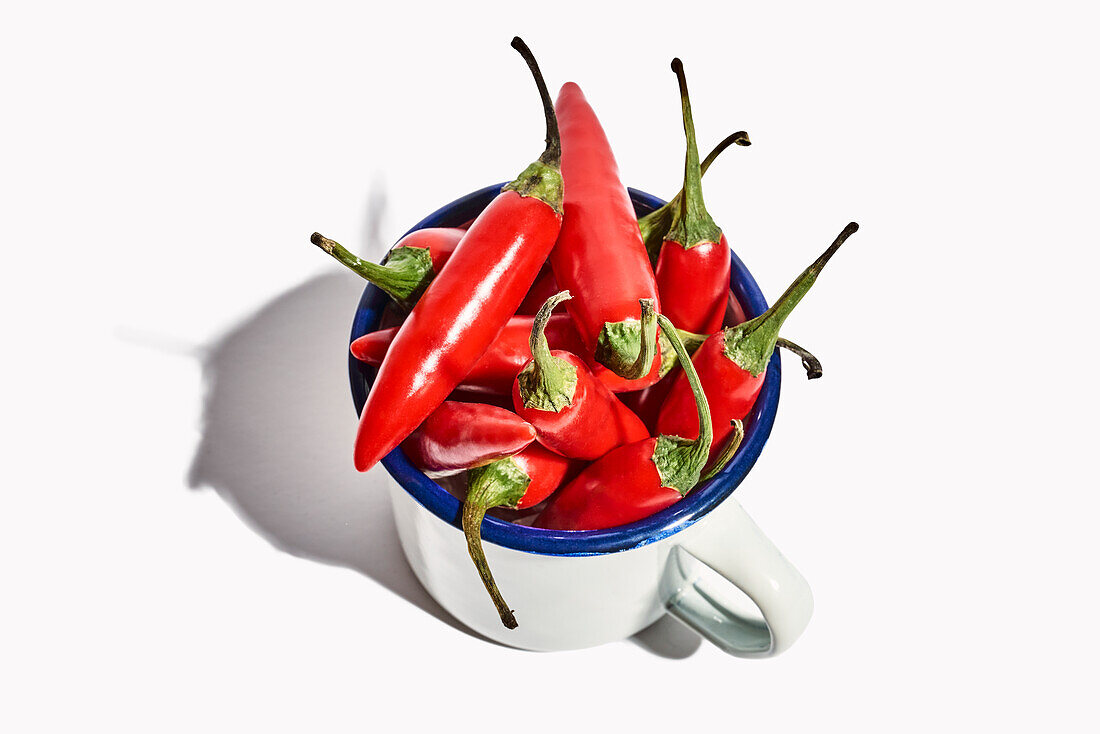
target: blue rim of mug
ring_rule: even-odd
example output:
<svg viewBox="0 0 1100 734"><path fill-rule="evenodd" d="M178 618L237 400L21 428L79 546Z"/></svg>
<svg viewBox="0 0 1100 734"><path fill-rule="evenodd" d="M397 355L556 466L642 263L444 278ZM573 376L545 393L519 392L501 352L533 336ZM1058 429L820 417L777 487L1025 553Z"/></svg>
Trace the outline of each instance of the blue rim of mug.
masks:
<svg viewBox="0 0 1100 734"><path fill-rule="evenodd" d="M780 359L777 351L772 355L761 391L745 422L745 435L741 447L727 466L713 478L697 487L679 502L642 520L630 524L599 530L563 531L534 528L487 516L482 527L482 540L520 551L544 555L567 556L595 555L634 549L666 538L692 525L732 494L757 461L769 436L777 413L781 378ZM398 446L382 460L382 464L395 480L421 505L446 523L461 529L461 504L459 500L412 465ZM410 232L429 227L457 227L475 218L499 192L503 184L496 184L471 193L435 211L413 227ZM757 284L737 254L731 251L731 290L750 319L766 311L767 304ZM389 298L374 285L368 285L360 300L353 321L351 340L377 329ZM375 369L349 355L349 370L352 395L357 413L361 414L375 375ZM660 207L665 201L631 187L628 192L639 216Z"/></svg>

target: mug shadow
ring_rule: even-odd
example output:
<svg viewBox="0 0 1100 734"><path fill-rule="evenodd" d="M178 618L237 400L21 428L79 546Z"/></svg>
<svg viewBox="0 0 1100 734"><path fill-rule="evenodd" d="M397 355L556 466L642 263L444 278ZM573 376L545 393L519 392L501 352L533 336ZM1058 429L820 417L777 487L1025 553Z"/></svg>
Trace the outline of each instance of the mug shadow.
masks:
<svg viewBox="0 0 1100 734"><path fill-rule="evenodd" d="M383 468L361 475L350 464L350 440L357 424L346 381L346 345L350 325L337 316L352 312L363 283L350 274L328 273L311 279L270 302L202 351L202 366L205 389L201 439L189 470L188 486L213 488L254 531L280 550L302 558L356 570L445 623L479 638L438 605L420 585L405 560L391 515L390 501Z"/></svg>
<svg viewBox="0 0 1100 734"><path fill-rule="evenodd" d="M209 487L216 491L252 529L279 550L301 558L355 570L448 625L478 639L493 642L464 626L432 599L416 579L403 554L393 520L383 467L363 475L352 469L350 446L357 422L346 378L346 351L351 315L364 285L353 275L334 271L314 277L271 301L202 351L202 369L205 388L201 439L189 470L188 485L192 488ZM667 615L632 638L631 642L659 657L681 659L692 655L702 643L700 637Z"/></svg>

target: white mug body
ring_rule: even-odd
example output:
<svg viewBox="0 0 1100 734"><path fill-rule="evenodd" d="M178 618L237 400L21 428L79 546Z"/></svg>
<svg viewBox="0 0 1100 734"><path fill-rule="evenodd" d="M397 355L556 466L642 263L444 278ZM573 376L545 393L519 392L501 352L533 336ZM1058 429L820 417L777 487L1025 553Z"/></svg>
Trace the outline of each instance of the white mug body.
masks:
<svg viewBox="0 0 1100 734"><path fill-rule="evenodd" d="M503 626L470 558L462 531L421 506L395 479L390 481L392 507L401 545L415 575L434 599L455 618L481 635L507 645L528 650L551 651L584 648L623 639L643 630L668 611L729 653L745 657L767 657L789 647L808 623L813 604L808 585L731 496L696 522L664 538L626 550L584 555L549 555L524 551L484 542L485 553L498 586L520 624L515 630Z"/></svg>

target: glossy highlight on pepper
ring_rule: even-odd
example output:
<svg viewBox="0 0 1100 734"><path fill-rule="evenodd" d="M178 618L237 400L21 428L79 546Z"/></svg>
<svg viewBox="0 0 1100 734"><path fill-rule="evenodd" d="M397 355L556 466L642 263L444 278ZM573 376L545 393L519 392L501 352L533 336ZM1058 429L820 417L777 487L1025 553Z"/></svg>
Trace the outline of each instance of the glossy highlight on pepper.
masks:
<svg viewBox="0 0 1100 734"><path fill-rule="evenodd" d="M402 442L401 447L411 462L429 477L437 478L484 465L519 452L532 443L536 437L535 428L510 411L499 407L484 404L449 401L443 402L427 419Z"/></svg>

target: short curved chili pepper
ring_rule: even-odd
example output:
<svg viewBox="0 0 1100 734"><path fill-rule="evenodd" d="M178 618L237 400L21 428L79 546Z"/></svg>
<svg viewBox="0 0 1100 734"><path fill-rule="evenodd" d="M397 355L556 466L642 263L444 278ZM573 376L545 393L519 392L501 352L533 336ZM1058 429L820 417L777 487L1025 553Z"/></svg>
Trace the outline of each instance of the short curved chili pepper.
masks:
<svg viewBox="0 0 1100 734"><path fill-rule="evenodd" d="M571 297L568 291L563 291L547 300L535 317L530 336L531 358L515 378L512 390L513 403L517 414L536 428L539 443L551 450L568 457L588 460L597 459L616 447L649 437L649 432L641 420L593 375L581 358L567 351L550 349L544 330L555 306Z"/></svg>
<svg viewBox="0 0 1100 734"><path fill-rule="evenodd" d="M484 465L519 452L535 440L536 432L534 427L509 410L484 404L448 401L444 401L428 418L401 443L401 447L411 463L430 477L439 477Z"/></svg>
<svg viewBox="0 0 1100 734"><path fill-rule="evenodd" d="M409 233L394 245L385 264L378 264L360 259L338 243L315 232L311 237L311 242L316 245L353 271L385 292L406 312L410 311L423 292L445 265L465 234L466 230L455 228L426 228Z"/></svg>
<svg viewBox="0 0 1100 734"><path fill-rule="evenodd" d="M654 273L643 244L629 195L619 176L617 164L599 120L576 83L564 84L556 102L562 137L562 171L565 184L563 232L549 259L558 286L575 294L567 306L586 345L585 359L603 365L611 371L610 377L593 370L616 391L644 388L656 381L658 358L653 317L660 309ZM653 314L639 314L638 304L643 298L655 304Z"/></svg>
<svg viewBox="0 0 1100 734"><path fill-rule="evenodd" d="M823 254L795 280L767 311L753 319L710 336L696 352L691 360L710 399L714 422L712 454L728 434L730 420L744 418L752 408L762 386L769 361L776 346L782 324L813 285L824 266L849 236L859 229L854 221L846 227ZM659 430L693 438L699 435L692 419L690 384L681 373L676 379L660 411L657 424Z"/></svg>
<svg viewBox="0 0 1100 734"><path fill-rule="evenodd" d="M534 316L514 316L508 321L487 350L463 379L458 387L466 392L510 396L515 377L531 357L529 346L530 334L534 320ZM355 357L372 366L380 365L398 331L397 327L368 333L352 342L350 351ZM545 328L546 336L552 348L577 353L583 349L583 345L570 317L566 314L559 314L551 317Z"/></svg>
<svg viewBox="0 0 1100 734"><path fill-rule="evenodd" d="M699 333L711 333L721 328L728 298L730 274L730 247L725 236L707 211L703 199L700 163L686 80L680 59L673 59L672 66L679 82L683 121L687 142L684 184L679 208L673 210L672 222L660 248L655 271L658 288L662 301L662 312L680 328Z"/></svg>
<svg viewBox="0 0 1100 734"><path fill-rule="evenodd" d="M613 527L642 519L677 502L700 482L711 444L711 421L707 398L682 343L668 319L662 315L658 319L685 366L684 372L691 385L697 413L697 438L693 441L678 436L662 435L621 446L591 464L556 494L534 523L536 527L563 530L586 530Z"/></svg>
<svg viewBox="0 0 1100 734"><path fill-rule="evenodd" d="M391 343L388 358L382 363L361 415L354 451L355 467L360 471L368 470L409 435L469 373L519 306L553 247L561 227L562 180L560 173L560 144L553 107L535 59L523 41L516 37L511 44L522 54L534 76L544 105L548 143L542 156L502 190L472 224L444 268L421 297Z"/></svg>
<svg viewBox="0 0 1100 734"><path fill-rule="evenodd" d="M673 214L681 208L684 192L683 188L674 198L657 209L639 218L638 222L640 231L652 264L655 268L662 243L673 222ZM752 145L746 131L738 131L726 137L715 146L702 162L700 168L701 174L705 174L720 154L733 144L744 146Z"/></svg>
<svg viewBox="0 0 1100 734"><path fill-rule="evenodd" d="M481 525L487 510L494 507L505 507L523 509L534 506L548 497L558 488L574 462L533 443L521 452L509 457L469 471L467 495L463 504L462 525L467 541L469 553L505 627L513 630L518 624L513 613L499 591L485 556L481 538Z"/></svg>

